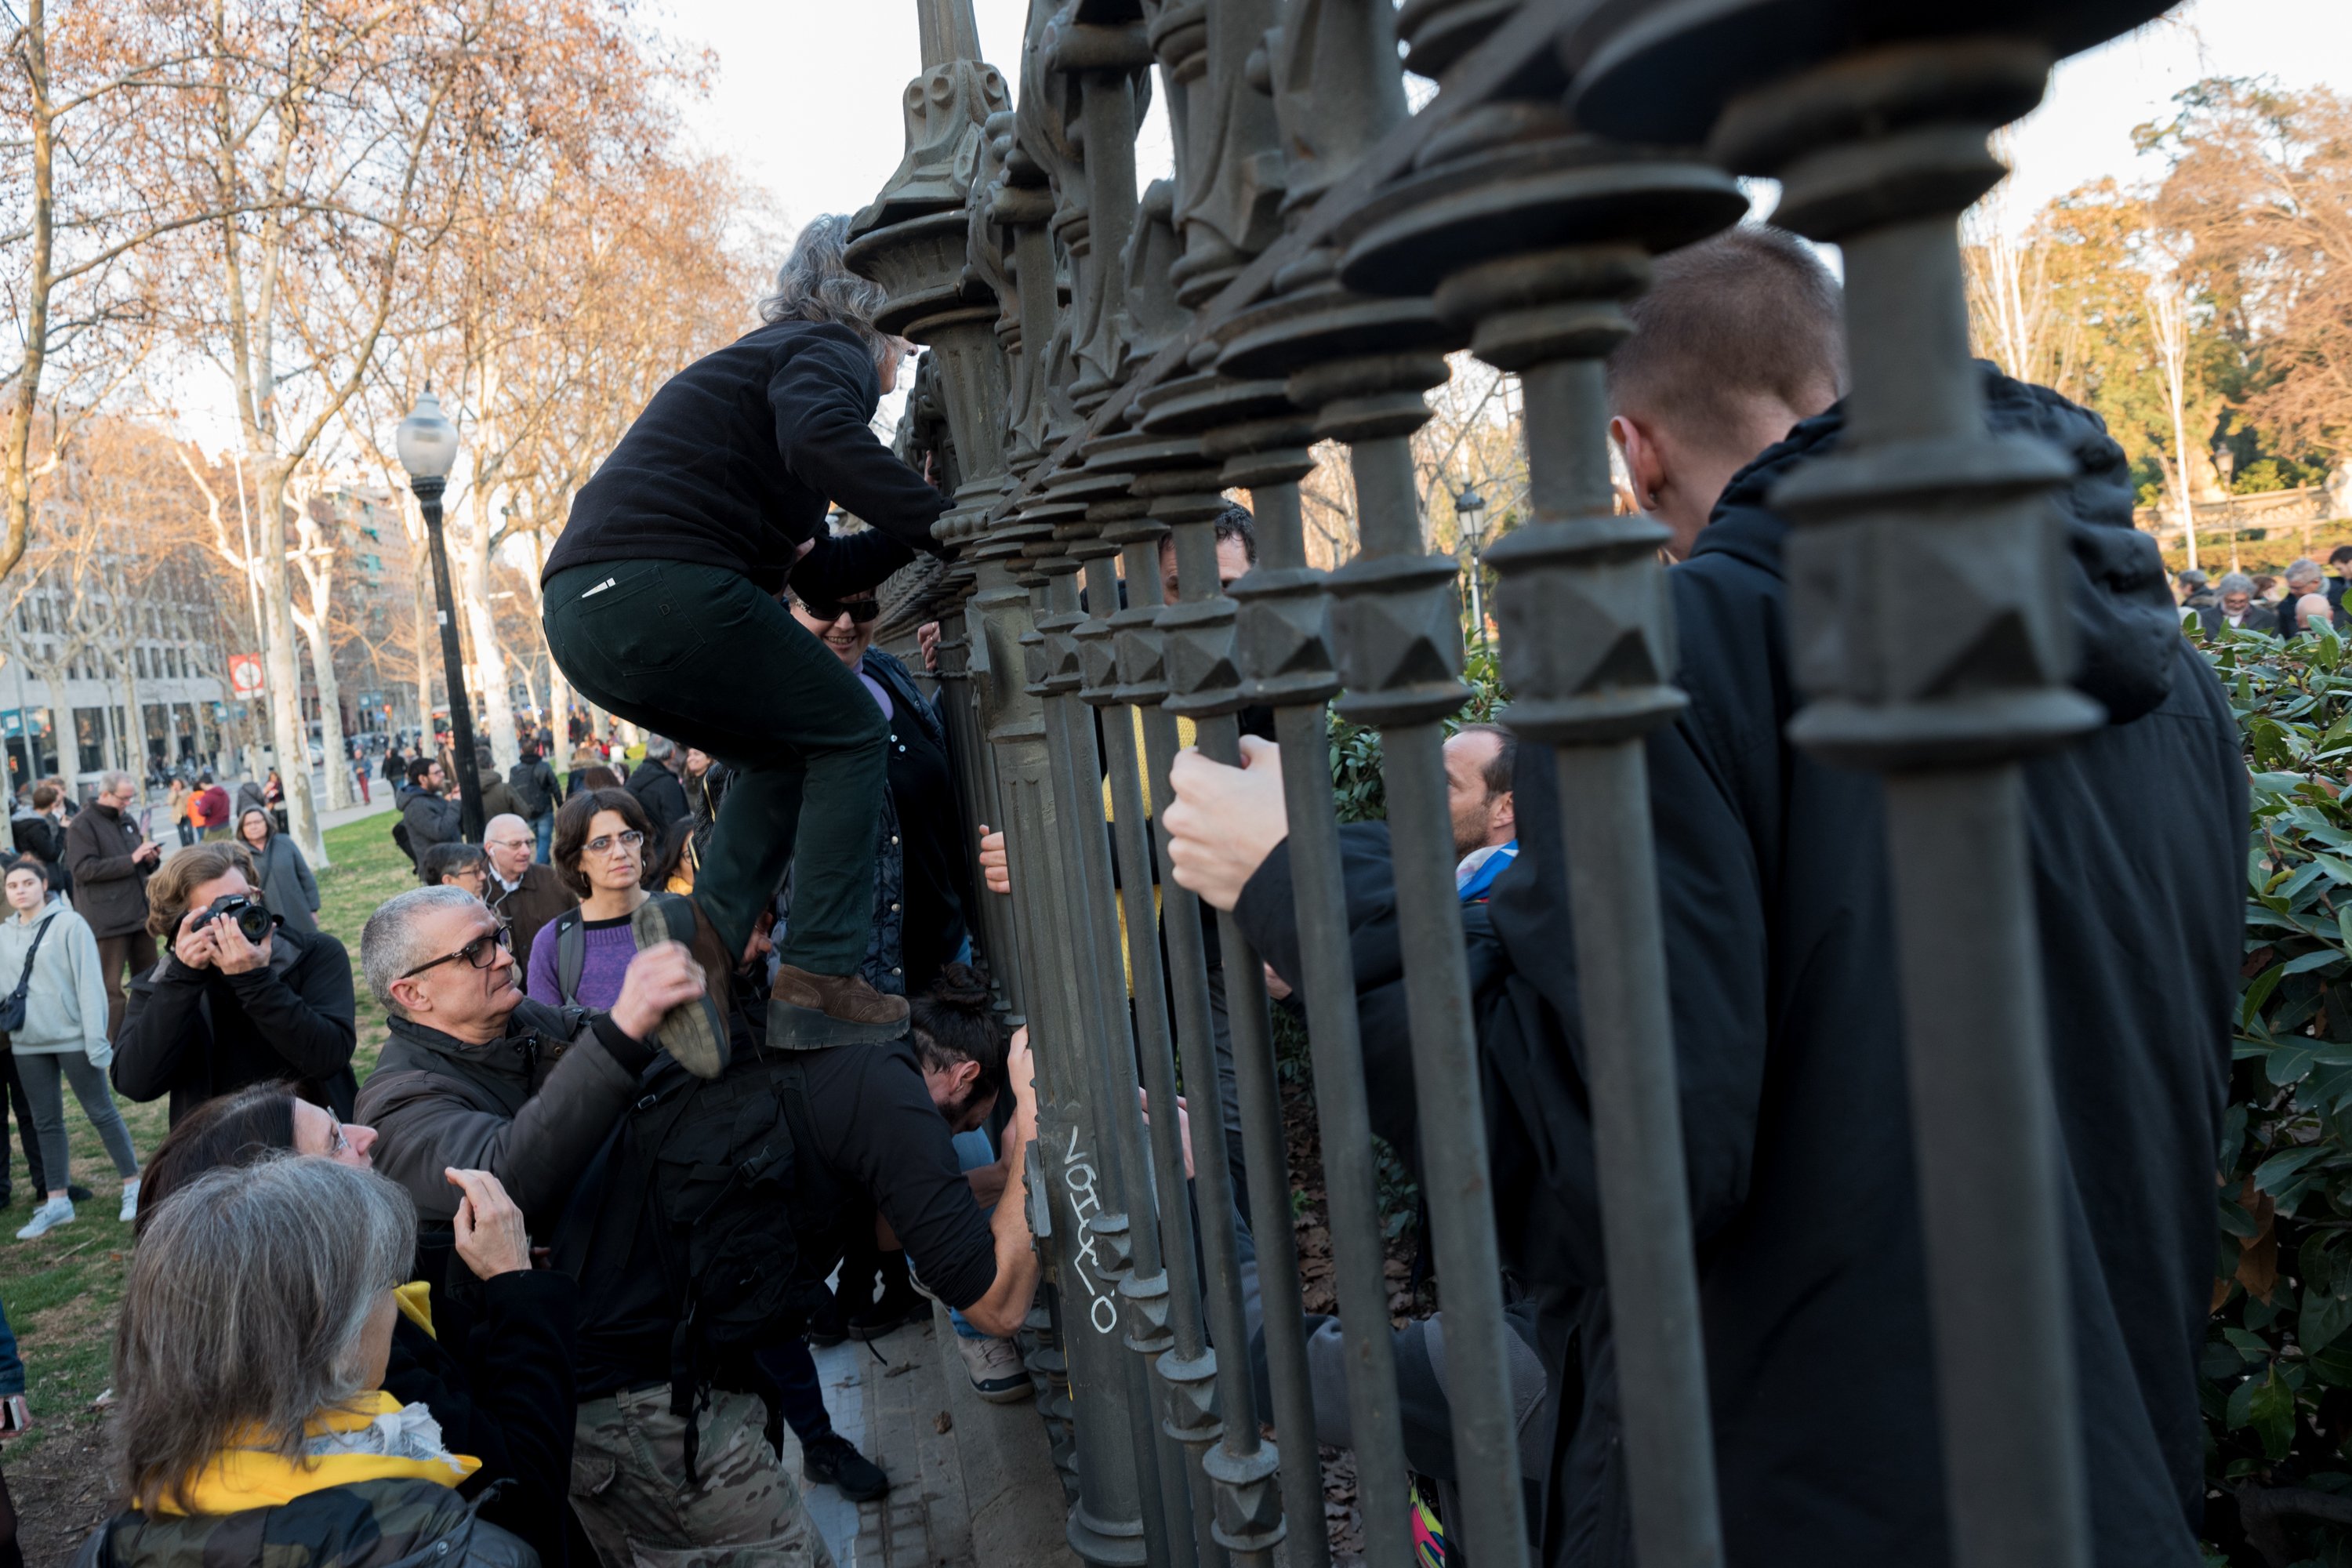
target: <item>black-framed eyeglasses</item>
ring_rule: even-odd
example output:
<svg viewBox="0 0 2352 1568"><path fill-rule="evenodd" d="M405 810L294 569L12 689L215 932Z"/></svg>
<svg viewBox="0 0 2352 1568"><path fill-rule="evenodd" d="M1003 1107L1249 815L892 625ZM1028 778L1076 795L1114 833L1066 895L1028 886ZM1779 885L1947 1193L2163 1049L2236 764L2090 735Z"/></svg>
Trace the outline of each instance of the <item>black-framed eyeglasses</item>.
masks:
<svg viewBox="0 0 2352 1568"><path fill-rule="evenodd" d="M439 965L461 960L476 970L487 970L494 964L498 952L511 949L511 933L503 924L493 931L483 933L457 951L428 961L394 978L401 979L410 978Z"/></svg>
<svg viewBox="0 0 2352 1568"><path fill-rule="evenodd" d="M879 609L878 600L869 597L842 601L809 598L803 601L812 616L829 623L837 620L845 613L854 624L864 625L878 618Z"/></svg>

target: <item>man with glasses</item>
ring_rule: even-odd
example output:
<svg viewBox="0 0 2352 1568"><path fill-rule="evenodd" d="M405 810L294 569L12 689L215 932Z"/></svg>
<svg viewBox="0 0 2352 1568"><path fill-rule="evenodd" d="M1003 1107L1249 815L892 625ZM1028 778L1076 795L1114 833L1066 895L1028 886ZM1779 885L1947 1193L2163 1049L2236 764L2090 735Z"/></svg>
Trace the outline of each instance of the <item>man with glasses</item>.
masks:
<svg viewBox="0 0 2352 1568"><path fill-rule="evenodd" d="M74 816L63 833L66 869L71 879L74 907L89 924L98 942L108 1001L110 1037L120 1034L126 1005L123 973L140 974L154 966L158 953L147 928L149 906L145 885L160 861L161 846L148 840L130 813L139 797L139 783L128 773L108 772L101 776L100 790L89 809Z"/></svg>
<svg viewBox="0 0 2352 1568"><path fill-rule="evenodd" d="M508 929L479 900L456 887L427 887L396 895L373 913L362 931L361 968L370 991L389 1016L386 1041L352 1118L376 1128L375 1168L412 1192L428 1236L446 1245L459 1194L444 1178L446 1168L487 1170L504 1184L537 1231L550 1234L582 1171L636 1095L639 1074L655 1059L654 1031L667 1010L702 994L702 980L685 948L672 942L636 953L609 1013L549 1007L525 998Z"/></svg>
<svg viewBox="0 0 2352 1568"><path fill-rule="evenodd" d="M489 871L484 901L509 927L517 971L528 974L531 939L548 923L577 901L552 867L536 858L539 843L534 825L513 814L504 814L490 818L486 825L482 847L488 855Z"/></svg>

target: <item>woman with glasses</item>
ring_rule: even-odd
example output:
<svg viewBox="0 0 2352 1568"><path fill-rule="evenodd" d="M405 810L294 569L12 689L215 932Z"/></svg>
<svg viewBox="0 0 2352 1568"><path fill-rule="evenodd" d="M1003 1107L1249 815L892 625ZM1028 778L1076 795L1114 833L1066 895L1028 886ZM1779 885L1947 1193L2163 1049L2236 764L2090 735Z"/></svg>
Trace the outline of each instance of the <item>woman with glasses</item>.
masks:
<svg viewBox="0 0 2352 1568"><path fill-rule="evenodd" d="M638 799L624 788L587 790L566 802L557 814L551 855L555 868L583 902L551 920L530 942L526 993L531 999L550 1005L607 1009L613 1005L636 947L631 920L649 897L643 881L652 844L652 826Z"/></svg>
<svg viewBox="0 0 2352 1568"><path fill-rule="evenodd" d="M542 1568L559 1568L571 1555L568 1492L573 1416L571 1378L578 1290L569 1276L531 1267L522 1215L501 1184L487 1171L451 1171L446 1177L459 1203L450 1228L455 1255L478 1283L462 1282L449 1270L404 1285L382 1388L404 1405L420 1404L435 1416L448 1448L480 1458L482 1468L457 1488L462 1497L484 1499L481 1516L515 1532L539 1552ZM214 1170L253 1166L291 1154L316 1156L356 1170L371 1171L377 1133L369 1126L343 1122L278 1083L256 1085L209 1102L172 1131L149 1163L149 1200L138 1220L142 1236L173 1194Z"/></svg>

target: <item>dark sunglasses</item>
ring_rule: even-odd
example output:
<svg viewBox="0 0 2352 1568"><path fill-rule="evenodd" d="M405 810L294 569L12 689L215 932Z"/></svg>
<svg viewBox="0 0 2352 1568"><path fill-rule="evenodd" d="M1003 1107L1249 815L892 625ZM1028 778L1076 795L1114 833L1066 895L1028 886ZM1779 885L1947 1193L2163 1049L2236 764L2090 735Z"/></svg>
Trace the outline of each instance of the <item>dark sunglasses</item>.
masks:
<svg viewBox="0 0 2352 1568"><path fill-rule="evenodd" d="M878 599L869 598L838 601L807 598L802 602L813 616L826 622L836 621L845 613L854 624L863 625L878 618L879 609Z"/></svg>
<svg viewBox="0 0 2352 1568"><path fill-rule="evenodd" d="M395 977L399 979L410 978L439 965L461 960L476 970L487 970L494 964L497 952L511 949L511 937L509 930L502 924L499 929L478 937L455 952L429 961Z"/></svg>

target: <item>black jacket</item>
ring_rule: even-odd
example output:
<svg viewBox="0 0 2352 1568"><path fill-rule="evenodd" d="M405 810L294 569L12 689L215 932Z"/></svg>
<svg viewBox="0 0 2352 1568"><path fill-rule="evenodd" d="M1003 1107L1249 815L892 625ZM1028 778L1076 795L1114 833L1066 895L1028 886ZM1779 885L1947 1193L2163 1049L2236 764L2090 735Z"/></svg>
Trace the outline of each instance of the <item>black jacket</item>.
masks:
<svg viewBox="0 0 2352 1568"><path fill-rule="evenodd" d="M1879 780L1821 766L1782 738L1799 701L1787 660L1783 520L1763 504L1770 483L1834 443L1843 421L1837 412L1805 423L1732 482L1689 563L1669 573L1688 710L1646 744L1727 1563L1946 1563L1941 1469ZM2096 419L2052 395L1998 377L1988 380L1992 426L2051 438L2083 469L2065 493L2080 688L2108 708L2109 726L2026 768L2033 880L2061 1131L2074 1327L2094 1539L2102 1568L2192 1567L2203 1486L2197 1381L2216 1241L2212 1185L2241 944L2246 787L2235 728L2216 679L2179 630L2152 542L2132 531L2126 466ZM1570 921L1549 749L1519 752L1521 856L1497 883L1472 953L1499 1234L1506 1265L1542 1305L1543 1351L1565 1413L1545 1460L1544 1558L1554 1564L1632 1562ZM1286 857L1277 855L1248 886L1242 921L1279 971L1296 976ZM1411 1087L1373 1082L1373 1102ZM1376 999L1392 974L1363 973ZM1368 1006L1366 1030L1395 1029Z"/></svg>
<svg viewBox="0 0 2352 1568"><path fill-rule="evenodd" d="M397 793L403 820L409 835L409 849L421 868L425 851L436 845L460 842L462 836L462 803L438 795L420 785L403 785Z"/></svg>
<svg viewBox="0 0 2352 1568"><path fill-rule="evenodd" d="M795 589L818 598L835 598L875 584L911 559L913 549L938 552L929 530L950 501L891 453L869 427L881 394L876 365L861 341L845 326L789 320L761 327L685 368L665 384L576 498L567 524L545 564L543 581L585 563L633 559L678 560L739 570L772 593L792 574ZM873 524L870 531L835 538L825 532L829 502ZM815 548L795 566L796 548L812 540Z"/></svg>
<svg viewBox="0 0 2352 1568"><path fill-rule="evenodd" d="M509 771L507 782L525 808L521 814L529 820L553 814L560 792L554 773L549 763L542 758L527 763L520 762Z"/></svg>
<svg viewBox="0 0 2352 1568"><path fill-rule="evenodd" d="M143 927L149 911L144 885L158 861L138 862L132 857L144 840L136 824L111 806L94 804L71 818L64 832L65 859L74 886L74 905L100 939L134 932Z"/></svg>
<svg viewBox="0 0 2352 1568"><path fill-rule="evenodd" d="M146 1102L169 1095L172 1123L207 1100L253 1083L295 1079L301 1096L351 1121L357 1085L351 1063L355 1045L355 1007L351 961L341 942L328 931L299 933L281 926L272 933L270 961L260 969L233 975L184 965L167 943L155 967L133 979L110 1072L115 1089L134 1101Z"/></svg>
<svg viewBox="0 0 2352 1568"><path fill-rule="evenodd" d="M459 1196L443 1176L446 1166L486 1170L499 1177L536 1230L560 1214L580 1173L635 1095L638 1076L652 1058L652 1048L625 1036L603 1015L548 1007L524 998L509 1017L505 1037L481 1045L465 1042L403 1017L390 1020L386 1041L358 1101L364 1123L376 1129L375 1169L407 1188L427 1229L446 1230Z"/></svg>
<svg viewBox="0 0 2352 1568"><path fill-rule="evenodd" d="M673 825L689 818L690 810L685 791L677 775L665 763L649 757L641 762L626 781L625 787L645 810L653 826L653 842L645 847L648 862L656 858L667 846Z"/></svg>
<svg viewBox="0 0 2352 1568"><path fill-rule="evenodd" d="M572 1361L579 1307L578 1288L568 1275L531 1268L478 1280L457 1263L448 1269L452 1289L431 1291L431 1333L403 1313L396 1321L383 1389L404 1404L425 1403L439 1425L446 1448L481 1459L481 1468L460 1490L470 1498L490 1493L480 1516L513 1532L537 1552L543 1568L561 1568L569 1560L593 1561L569 1551L571 1510L568 1499L576 1408Z"/></svg>

